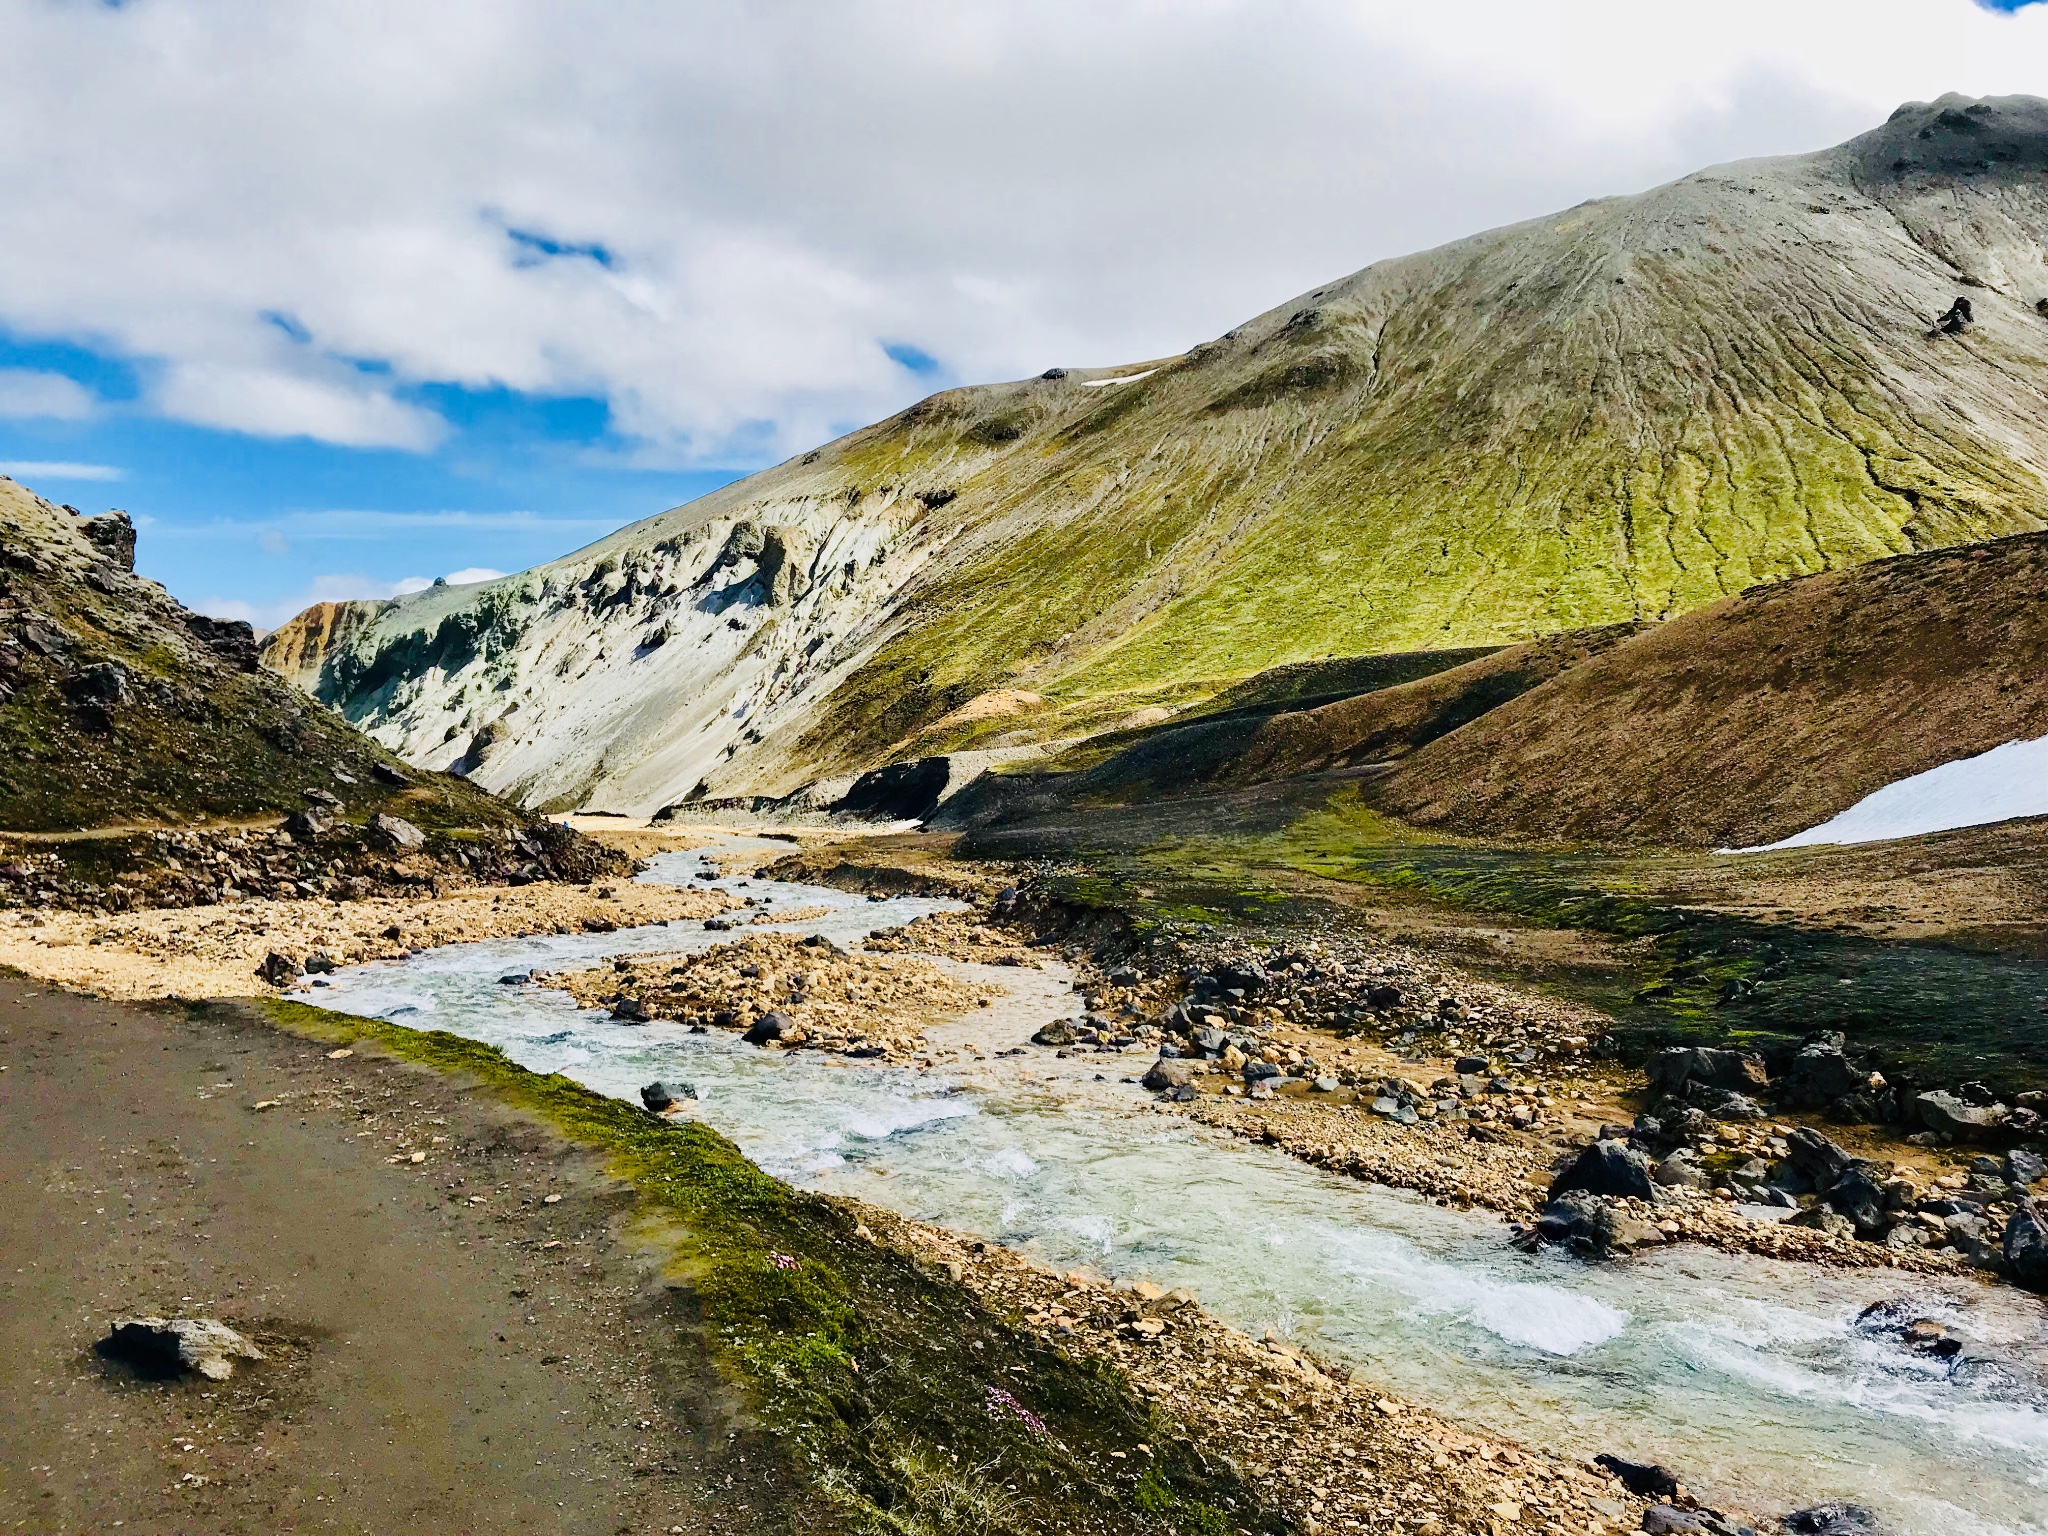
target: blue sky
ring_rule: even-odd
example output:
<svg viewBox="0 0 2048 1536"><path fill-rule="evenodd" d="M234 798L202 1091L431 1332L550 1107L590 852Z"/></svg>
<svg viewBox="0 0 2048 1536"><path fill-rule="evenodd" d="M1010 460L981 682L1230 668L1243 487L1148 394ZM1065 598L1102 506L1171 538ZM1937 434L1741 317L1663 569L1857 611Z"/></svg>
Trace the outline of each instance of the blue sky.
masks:
<svg viewBox="0 0 2048 1536"><path fill-rule="evenodd" d="M1984 0L1722 0L1713 7L1507 0L1036 0L849 0L827 7L672 0L125 0L120 6L44 1L0 8L0 52L13 66L0 109L0 468L53 500L137 517L140 567L193 605L272 626L305 602L546 560L953 384L1166 357L1366 263L1744 156L1821 148L1878 123L1902 100L2048 88L2048 7Z"/></svg>

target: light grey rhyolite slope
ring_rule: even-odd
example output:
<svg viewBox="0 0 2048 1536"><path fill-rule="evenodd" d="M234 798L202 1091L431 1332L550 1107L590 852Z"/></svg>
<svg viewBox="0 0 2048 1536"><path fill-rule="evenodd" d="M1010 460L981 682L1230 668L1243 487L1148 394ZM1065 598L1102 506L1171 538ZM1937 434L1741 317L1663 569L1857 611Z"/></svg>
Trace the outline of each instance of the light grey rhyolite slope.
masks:
<svg viewBox="0 0 2048 1536"><path fill-rule="evenodd" d="M273 662L420 764L464 763L481 782L534 803L645 811L693 793L767 792L908 753L1066 736L1149 706L1178 706L1257 670L1302 658L1490 643L1608 622L1661 619L1761 581L2048 525L2048 102L1949 98L1904 106L1882 127L1828 152L1735 164L1366 268L1171 360L951 392L545 567L491 584L307 614L270 643ZM1959 296L1970 300L1971 324L1936 328Z"/></svg>

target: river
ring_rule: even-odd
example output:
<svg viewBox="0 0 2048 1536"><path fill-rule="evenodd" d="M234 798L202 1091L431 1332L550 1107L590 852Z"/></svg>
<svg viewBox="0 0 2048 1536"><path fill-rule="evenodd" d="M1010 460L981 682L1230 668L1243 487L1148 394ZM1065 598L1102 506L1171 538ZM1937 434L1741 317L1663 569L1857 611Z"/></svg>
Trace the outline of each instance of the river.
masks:
<svg viewBox="0 0 2048 1536"><path fill-rule="evenodd" d="M1047 1020L1078 1011L1065 970L940 964L1005 988L1008 1000L931 1036L960 1055L924 1071L807 1052L769 1052L671 1024L625 1027L553 990L501 984L507 972L563 969L626 953L699 951L732 937L689 924L457 946L341 971L304 997L328 1007L476 1037L536 1071L557 1071L622 1098L657 1078L696 1086L697 1112L776 1176L1012 1245L1045 1262L1193 1289L1210 1311L1256 1337L1271 1328L1465 1424L1580 1457L1603 1450L1668 1464L1709 1501L1768 1514L1831 1496L1872 1505L1901 1536L2048 1536L2048 1308L2010 1287L1818 1268L1685 1246L1606 1265L1514 1251L1499 1220L1344 1178L1159 1112L1134 1084L1145 1056L998 1056ZM958 905L919 897L875 902L834 890L738 877L722 881L768 909L828 908L786 928L854 944L868 932ZM1904 1296L1966 1341L1961 1364L1931 1359L1855 1326L1865 1305ZM699 853L662 854L641 879L699 884L711 867Z"/></svg>

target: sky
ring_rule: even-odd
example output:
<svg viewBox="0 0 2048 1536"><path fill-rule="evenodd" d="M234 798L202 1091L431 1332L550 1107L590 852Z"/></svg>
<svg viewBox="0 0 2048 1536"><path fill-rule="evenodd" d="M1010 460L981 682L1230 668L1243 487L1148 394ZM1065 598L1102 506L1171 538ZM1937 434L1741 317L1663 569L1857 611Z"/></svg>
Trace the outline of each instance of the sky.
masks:
<svg viewBox="0 0 2048 1536"><path fill-rule="evenodd" d="M0 9L0 207L0 472L86 512L122 506L142 528L138 566L198 608L271 626L316 599L375 596L537 564L952 385L1169 356L1369 262L1744 156L1819 149L1873 126L1907 99L2048 91L2048 5L1970 0L1549 0L834 0L583 0L17 0Z"/></svg>

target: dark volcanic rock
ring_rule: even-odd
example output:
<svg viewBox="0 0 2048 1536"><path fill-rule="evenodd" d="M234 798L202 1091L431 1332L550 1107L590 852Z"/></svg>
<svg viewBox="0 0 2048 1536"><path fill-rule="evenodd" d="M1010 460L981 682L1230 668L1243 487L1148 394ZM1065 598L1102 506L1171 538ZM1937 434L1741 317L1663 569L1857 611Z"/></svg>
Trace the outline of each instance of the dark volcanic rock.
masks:
<svg viewBox="0 0 2048 1536"><path fill-rule="evenodd" d="M1568 1168L1552 1182L1548 1194L1552 1202L1568 1192L1579 1191L1600 1196L1618 1196L1654 1200L1657 1193L1649 1158L1619 1141L1600 1140L1585 1148Z"/></svg>
<svg viewBox="0 0 2048 1536"><path fill-rule="evenodd" d="M1632 1494L1645 1497L1667 1498L1677 1494L1679 1481L1676 1474L1660 1464L1635 1463L1611 1454L1602 1454L1594 1458L1596 1464L1613 1474Z"/></svg>
<svg viewBox="0 0 2048 1536"><path fill-rule="evenodd" d="M2039 1204L2030 1197L2020 1197L2003 1235L2002 1253L2008 1272L2017 1283L2038 1291L2048 1292L2048 1223Z"/></svg>
<svg viewBox="0 0 2048 1536"><path fill-rule="evenodd" d="M743 1040L748 1044L761 1045L781 1039L792 1026L793 1021L787 1015L780 1012L770 1012L764 1016L743 1035Z"/></svg>

